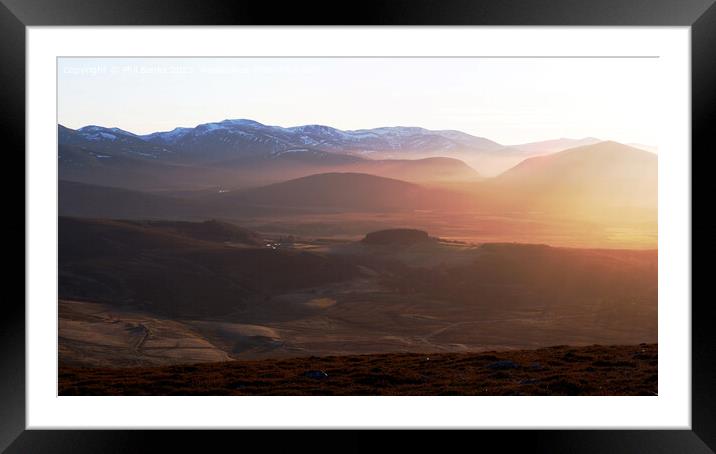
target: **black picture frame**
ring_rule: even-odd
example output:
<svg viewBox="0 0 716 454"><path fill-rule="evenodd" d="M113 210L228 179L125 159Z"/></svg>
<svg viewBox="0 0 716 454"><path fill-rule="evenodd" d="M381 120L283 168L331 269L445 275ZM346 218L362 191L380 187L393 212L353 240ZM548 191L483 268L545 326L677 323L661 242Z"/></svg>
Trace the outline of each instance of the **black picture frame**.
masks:
<svg viewBox="0 0 716 454"><path fill-rule="evenodd" d="M713 0L364 0L358 3L321 1L276 3L255 1L123 0L119 3L106 0L0 0L0 100L0 123L5 151L6 172L22 175L25 134L25 33L28 26L99 25L413 25L462 26L466 25L595 26L691 26L692 52L692 234L704 242L692 251L692 259L714 255L713 224L707 224L709 239L694 230L693 202L712 195L708 187L693 189L694 174L707 171L704 158L713 152L711 128L716 118L716 7ZM240 440L243 449L262 444L274 449L279 443L292 450L327 449L339 442L342 450L373 451L389 444L377 443L371 435L349 431L334 431L320 438L306 431L274 437L262 432L204 431L47 431L25 430L25 310L20 298L4 298L0 326L0 449L12 453L142 452L151 449L153 442L161 442L163 451L219 446ZM596 452L707 453L716 451L716 373L713 298L696 298L693 292L692 301L676 301L672 304L692 305L692 430L631 430L469 431L450 434L452 447L464 442L477 448L495 446L508 451L519 449L529 452ZM422 431L412 431L406 436L397 432L404 449L444 450L445 442ZM17 197L18 185L5 180L6 192ZM696 273L706 274L707 268L694 269L692 263L692 289ZM13 262L14 273L19 273L19 263Z"/></svg>

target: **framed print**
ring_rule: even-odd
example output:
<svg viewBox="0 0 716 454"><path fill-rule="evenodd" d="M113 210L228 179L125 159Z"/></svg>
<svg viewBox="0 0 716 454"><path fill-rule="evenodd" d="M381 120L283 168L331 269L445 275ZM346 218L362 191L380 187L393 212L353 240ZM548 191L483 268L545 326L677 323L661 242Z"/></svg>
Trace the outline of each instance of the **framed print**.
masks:
<svg viewBox="0 0 716 454"><path fill-rule="evenodd" d="M476 2L368 2L348 17L320 4L272 8L255 3L190 5L71 3L5 1L2 8L4 129L25 152L25 298L10 300L3 322L2 448L10 452L88 452L141 449L148 439L183 447L233 433L136 431L130 429L343 429L331 435L370 450L360 434L367 429L462 429L472 443L503 440L502 430L517 430L509 447L551 452L714 452L713 343L709 302L693 296L693 195L693 156L706 145L714 96L714 8L711 2ZM315 444L302 431L290 448ZM427 448L432 442L421 431L414 440Z"/></svg>

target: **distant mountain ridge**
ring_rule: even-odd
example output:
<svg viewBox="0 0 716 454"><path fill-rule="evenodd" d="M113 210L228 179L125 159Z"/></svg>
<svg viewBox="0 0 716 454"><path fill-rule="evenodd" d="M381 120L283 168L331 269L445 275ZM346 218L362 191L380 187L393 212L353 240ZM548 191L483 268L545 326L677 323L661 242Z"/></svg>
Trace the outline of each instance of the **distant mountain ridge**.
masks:
<svg viewBox="0 0 716 454"><path fill-rule="evenodd" d="M113 127L90 125L74 130L58 124L59 162L60 178L64 180L141 190L230 188L234 189L260 186L319 173L342 172L365 173L419 183L457 181L467 182L496 175L509 169L528 158L557 152L574 147L599 143L597 138L570 139L566 138L518 145L506 146L489 139L454 130L433 130L417 127L385 127L355 130L343 130L323 125L307 125L288 127L266 125L250 119L233 119L141 135Z"/></svg>
<svg viewBox="0 0 716 454"><path fill-rule="evenodd" d="M139 135L117 128L108 128L92 125L73 130L58 124L59 162L60 178L64 180L141 190L174 189L196 189L227 186L231 188L259 186L318 173L335 172L361 172L418 182L442 180L456 180L467 181L479 179L480 174L462 161L446 155L471 147L480 152L499 149L502 145L456 131L431 131L421 128L395 127L370 130L344 131L321 125L310 125L287 128L266 125L250 120L226 120L221 122L203 124L193 128L176 128L170 131Z"/></svg>
<svg viewBox="0 0 716 454"><path fill-rule="evenodd" d="M368 154L379 152L404 150L417 151L429 151L468 148L483 151L497 150L504 146L488 139L454 131L434 131L416 127L386 127L357 130L343 130L323 125L307 125L292 127L268 126L252 120L241 119L202 124L194 128L182 128L167 132L160 132L142 136L149 142L164 146L193 150L194 146L205 141L209 138L228 144L240 144L249 142L267 147L276 152L294 148L307 147L324 151L349 153Z"/></svg>
<svg viewBox="0 0 716 454"><path fill-rule="evenodd" d="M75 145L84 146L95 150L131 152L138 156L180 162L186 161L217 162L229 159L276 158L288 152L298 156L309 154L324 159L337 155L343 155L376 159L411 159L431 157L450 157L465 160L483 155L507 156L512 154L527 155L549 151L557 151L574 146L593 143L599 139L562 139L515 146L506 146L492 140L455 130L431 130L419 127L380 127L371 129L343 130L324 125L307 125L288 127L266 125L250 119L229 119L218 122L206 123L192 127L177 127L172 130L140 135L117 128L92 125L73 130L59 125L59 146ZM112 157L111 152L104 157Z"/></svg>
<svg viewBox="0 0 716 454"><path fill-rule="evenodd" d="M193 128L178 127L173 130L140 135L116 128L107 128L93 125L73 130L60 125L59 144L64 145L76 144L81 141L139 144L143 142L150 145L141 147L153 151L151 155L157 157L169 152L201 152L206 159L219 158L226 152L239 152L246 155L261 153L271 155L291 150L297 151L305 149L336 153L366 155L405 151L413 153L458 150L470 150L484 152L500 150L505 146L485 138L473 136L459 131L437 131L416 127L385 127L348 131L322 125L307 125L292 127L269 126L246 118L201 124Z"/></svg>

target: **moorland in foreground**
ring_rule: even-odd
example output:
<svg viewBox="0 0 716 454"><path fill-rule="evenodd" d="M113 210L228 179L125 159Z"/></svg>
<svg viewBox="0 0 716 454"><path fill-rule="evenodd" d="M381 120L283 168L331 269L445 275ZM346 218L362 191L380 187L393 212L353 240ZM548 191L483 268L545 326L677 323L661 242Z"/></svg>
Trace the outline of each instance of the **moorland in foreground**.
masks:
<svg viewBox="0 0 716 454"><path fill-rule="evenodd" d="M59 394L64 395L613 395L656 395L658 391L657 364L657 347L654 343L628 346L602 346L574 347L562 346L533 350L468 353L354 355L227 362L145 368L113 369L61 368Z"/></svg>

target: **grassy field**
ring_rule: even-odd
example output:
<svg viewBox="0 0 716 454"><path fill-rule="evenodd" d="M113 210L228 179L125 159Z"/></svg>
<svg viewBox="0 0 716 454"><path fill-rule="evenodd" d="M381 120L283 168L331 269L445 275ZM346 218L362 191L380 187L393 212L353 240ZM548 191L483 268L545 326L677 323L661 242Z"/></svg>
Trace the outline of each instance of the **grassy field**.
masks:
<svg viewBox="0 0 716 454"><path fill-rule="evenodd" d="M428 354L403 353L272 359L154 367L120 368L85 368L59 367L59 395L647 395L658 395L658 349L656 343L622 346L554 347L532 350L473 353L450 353Z"/></svg>

